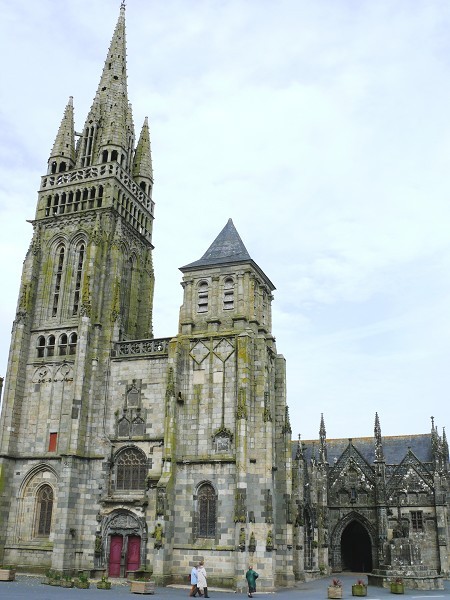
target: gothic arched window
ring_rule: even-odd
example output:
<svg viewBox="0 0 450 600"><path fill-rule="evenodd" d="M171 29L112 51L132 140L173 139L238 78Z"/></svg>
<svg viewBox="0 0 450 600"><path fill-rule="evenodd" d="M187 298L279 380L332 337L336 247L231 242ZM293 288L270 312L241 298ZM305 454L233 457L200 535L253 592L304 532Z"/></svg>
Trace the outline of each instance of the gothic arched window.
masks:
<svg viewBox="0 0 450 600"><path fill-rule="evenodd" d="M81 288L82 274L85 255L85 247L84 243L80 243L76 249L75 268L75 286L73 302L72 311L73 317L79 313L80 299Z"/></svg>
<svg viewBox="0 0 450 600"><path fill-rule="evenodd" d="M69 353L70 355L74 355L76 351L77 339L77 334L75 333L71 333L69 337Z"/></svg>
<svg viewBox="0 0 450 600"><path fill-rule="evenodd" d="M137 448L128 448L120 452L116 460L116 490L144 490L147 473L147 460L145 454Z"/></svg>
<svg viewBox="0 0 450 600"><path fill-rule="evenodd" d="M65 252L64 246L60 246L57 250L56 255L56 265L54 276L54 284L53 301L52 316L56 316L58 312L58 308L61 288L61 283L63 272Z"/></svg>
<svg viewBox="0 0 450 600"><path fill-rule="evenodd" d="M53 491L50 485L43 485L39 490L37 496L37 512L36 535L39 537L47 537L50 535L53 509Z"/></svg>
<svg viewBox="0 0 450 600"><path fill-rule="evenodd" d="M39 336L37 344L37 356L40 357L44 357L45 351L45 337L43 336Z"/></svg>
<svg viewBox="0 0 450 600"><path fill-rule="evenodd" d="M201 281L198 286L198 303L197 312L208 312L208 297L209 287L207 281Z"/></svg>
<svg viewBox="0 0 450 600"><path fill-rule="evenodd" d="M47 353L46 351L47 356L54 356L55 346L55 336L53 335L49 335L47 339Z"/></svg>
<svg viewBox="0 0 450 600"><path fill-rule="evenodd" d="M62 334L59 339L58 342L58 355L63 356L67 354L67 349L68 339L67 334Z"/></svg>
<svg viewBox="0 0 450 600"><path fill-rule="evenodd" d="M205 483L200 488L198 492L199 537L215 538L216 533L216 496L214 488L211 484Z"/></svg>

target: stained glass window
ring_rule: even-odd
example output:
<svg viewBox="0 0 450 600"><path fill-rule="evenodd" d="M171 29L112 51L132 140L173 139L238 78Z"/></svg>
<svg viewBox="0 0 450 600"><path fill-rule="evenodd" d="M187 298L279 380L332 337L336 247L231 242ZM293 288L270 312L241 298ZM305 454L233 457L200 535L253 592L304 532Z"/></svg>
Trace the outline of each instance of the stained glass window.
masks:
<svg viewBox="0 0 450 600"><path fill-rule="evenodd" d="M136 448L128 448L120 453L116 462L116 490L144 490L147 472L147 461L144 453Z"/></svg>
<svg viewBox="0 0 450 600"><path fill-rule="evenodd" d="M37 496L38 510L38 518L37 535L40 536L46 537L50 536L53 505L53 491L50 485L45 485L40 488Z"/></svg>
<svg viewBox="0 0 450 600"><path fill-rule="evenodd" d="M216 497L214 489L210 484L203 484L199 490L198 495L199 521L199 537L209 537L207 538L215 537L216 531Z"/></svg>

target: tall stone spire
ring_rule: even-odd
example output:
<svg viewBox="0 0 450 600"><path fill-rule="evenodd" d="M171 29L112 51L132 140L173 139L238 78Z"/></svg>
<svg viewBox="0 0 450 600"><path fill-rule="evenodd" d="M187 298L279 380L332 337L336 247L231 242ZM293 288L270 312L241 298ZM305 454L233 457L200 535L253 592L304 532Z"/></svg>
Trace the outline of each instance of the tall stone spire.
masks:
<svg viewBox="0 0 450 600"><path fill-rule="evenodd" d="M75 160L75 148L74 125L73 96L70 96L67 104L64 113L51 153L48 162L48 174L65 171L70 169L74 166Z"/></svg>
<svg viewBox="0 0 450 600"><path fill-rule="evenodd" d="M298 434L298 438L297 447L296 451L295 460L300 460L304 457L302 444L301 440L301 436L302 435Z"/></svg>
<svg viewBox="0 0 450 600"><path fill-rule="evenodd" d="M77 160L80 167L116 160L125 168L130 165L130 153L134 141L127 90L126 51L125 24L125 6L122 2L119 16L105 62L99 85L86 121L79 146Z"/></svg>
<svg viewBox="0 0 450 600"><path fill-rule="evenodd" d="M384 454L382 440L380 423L378 413L376 413L375 416L374 437L375 439L375 462L384 462Z"/></svg>
<svg viewBox="0 0 450 600"><path fill-rule="evenodd" d="M321 463L328 463L327 456L326 431L325 426L323 412L321 415L320 429L319 432L320 438L319 461Z"/></svg>
<svg viewBox="0 0 450 600"><path fill-rule="evenodd" d="M143 182L146 186L145 192L149 193L153 182L153 175L151 154L150 133L149 134L148 118L146 117L144 121L136 149L133 166L133 177L140 186Z"/></svg>
<svg viewBox="0 0 450 600"><path fill-rule="evenodd" d="M445 428L444 426L443 430L442 439L442 443L444 455L444 459L445 463L449 463L449 447L446 435Z"/></svg>

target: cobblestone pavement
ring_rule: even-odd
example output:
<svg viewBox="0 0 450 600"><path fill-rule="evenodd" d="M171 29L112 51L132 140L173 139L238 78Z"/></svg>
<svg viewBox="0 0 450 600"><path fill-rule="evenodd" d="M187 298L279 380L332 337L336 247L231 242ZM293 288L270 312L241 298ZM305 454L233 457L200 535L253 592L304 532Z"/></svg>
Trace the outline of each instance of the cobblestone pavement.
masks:
<svg viewBox="0 0 450 600"><path fill-rule="evenodd" d="M129 586L124 582L113 583L111 590L98 590L93 583L89 590L71 589L43 585L41 577L22 575L17 575L15 582L0 582L0 600L53 600L57 599L72 600L97 600L101 598L105 600L123 600L126 596L130 597ZM282 596L282 600L317 600L327 598L327 586L331 583L331 578L325 578L320 580L299 584L293 589L286 590L284 589L270 594L260 592L254 595L255 598L266 598L274 596ZM405 590L405 596L416 599L434 599L443 598L450 599L450 581L444 581L445 590L435 591ZM179 586L175 587L156 588L155 596L166 598L187 598L189 593L189 586ZM360 578L366 580L363 575L345 573L332 576L341 579L343 586L343 598L351 598L351 585ZM379 600L391 595L389 590L375 587L369 587L367 597L371 600ZM219 590L214 588L209 588L209 593L212 599L230 599L230 591ZM247 596L244 594L238 595L243 598Z"/></svg>

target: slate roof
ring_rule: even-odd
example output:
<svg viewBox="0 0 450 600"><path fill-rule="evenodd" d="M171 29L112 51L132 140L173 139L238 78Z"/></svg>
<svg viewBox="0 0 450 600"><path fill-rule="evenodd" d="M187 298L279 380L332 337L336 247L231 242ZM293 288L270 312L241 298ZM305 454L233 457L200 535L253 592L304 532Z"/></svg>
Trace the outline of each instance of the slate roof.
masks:
<svg viewBox="0 0 450 600"><path fill-rule="evenodd" d="M268 278L253 260L249 254L240 236L235 227L231 218L230 218L222 230L201 258L180 268L182 272L190 270L199 270L206 267L241 263L242 262L251 263L255 268L264 278L273 291L275 288Z"/></svg>
<svg viewBox="0 0 450 600"><path fill-rule="evenodd" d="M432 463L431 434L417 434L415 435L391 436L382 437L384 456L387 465L397 465L403 460L410 448L419 460L424 463ZM369 464L373 464L375 459L375 442L373 437L364 437L362 438L352 438L352 444L359 451ZM348 438L340 439L326 439L328 464L333 465L336 459L338 459L350 443ZM302 442L305 448L303 453L308 460L314 455L318 458L320 445L319 440L308 440ZM294 458L295 456L298 444L294 441L292 445L292 454Z"/></svg>

